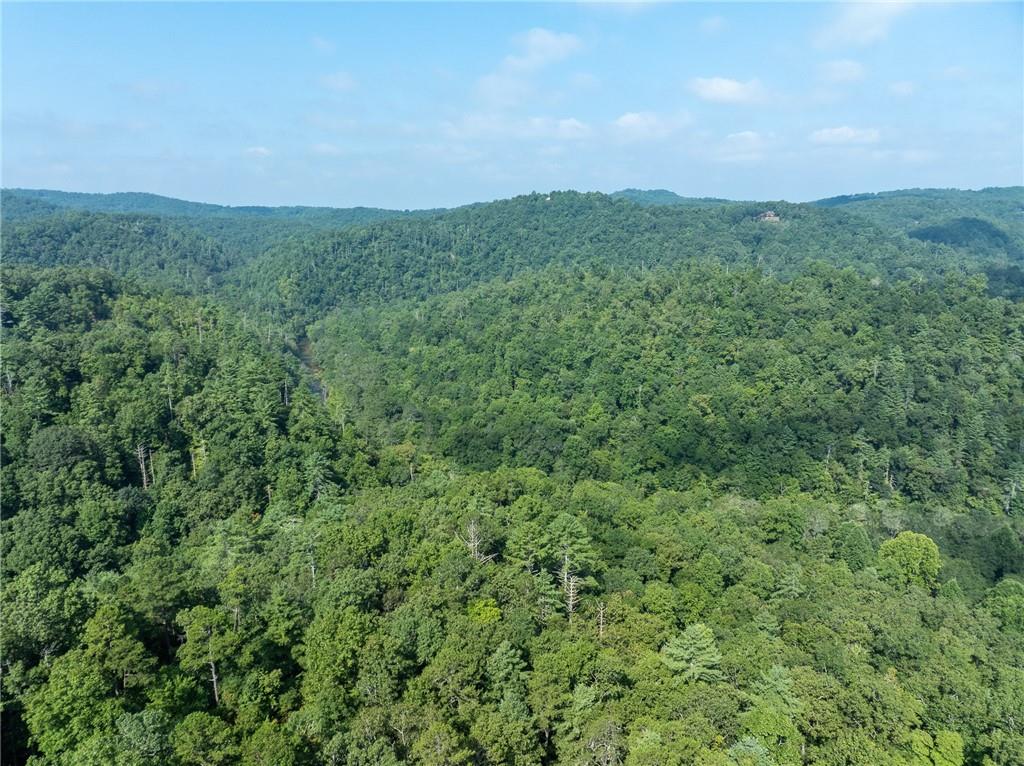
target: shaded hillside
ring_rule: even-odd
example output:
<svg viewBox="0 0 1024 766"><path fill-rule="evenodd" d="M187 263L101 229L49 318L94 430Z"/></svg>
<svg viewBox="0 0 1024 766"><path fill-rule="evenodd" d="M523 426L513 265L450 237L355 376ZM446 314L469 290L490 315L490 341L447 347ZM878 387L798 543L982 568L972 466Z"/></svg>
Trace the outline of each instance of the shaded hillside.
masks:
<svg viewBox="0 0 1024 766"><path fill-rule="evenodd" d="M931 278L952 271L980 269L983 264L956 257L952 251L890 233L847 213L784 203L769 203L782 216L779 224L757 220L768 204L732 204L709 208L676 206L645 207L597 193L551 192L455 210L426 221L391 221L282 244L247 265L238 276L243 293L260 296L280 316L314 316L335 307L452 292L494 278L506 279L548 265L581 266L635 274L683 262L711 262L729 266L760 268L766 273L788 278L815 261L854 268L866 274L889 279L914 277Z"/></svg>
<svg viewBox="0 0 1024 766"><path fill-rule="evenodd" d="M914 237L923 232L923 238L948 244L982 254L998 252L1018 260L1024 253L1024 187L1005 187L977 190L916 189L837 197L816 201L813 205L841 209L865 217L886 228L905 231Z"/></svg>
<svg viewBox="0 0 1024 766"><path fill-rule="evenodd" d="M1019 260L1024 258L1024 248L1020 242L1016 241L1005 231L997 225L982 219L971 217L959 217L939 224L912 229L907 233L913 238L968 249L980 253L1004 254L1012 259Z"/></svg>
<svg viewBox="0 0 1024 766"><path fill-rule="evenodd" d="M221 243L199 231L186 220L137 215L114 215L68 211L55 215L4 222L2 240L2 257L5 263L29 265L40 267L67 266L104 268L118 275L151 280L163 287L189 291L213 290L221 283L227 272L238 264Z"/></svg>

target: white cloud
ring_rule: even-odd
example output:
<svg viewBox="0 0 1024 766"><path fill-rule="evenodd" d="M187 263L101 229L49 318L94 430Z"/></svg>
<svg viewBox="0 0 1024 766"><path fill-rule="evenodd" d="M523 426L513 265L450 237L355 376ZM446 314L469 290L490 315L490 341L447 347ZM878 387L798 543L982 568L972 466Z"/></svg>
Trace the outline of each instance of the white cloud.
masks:
<svg viewBox="0 0 1024 766"><path fill-rule="evenodd" d="M265 146L253 146L245 149L243 153L248 156L264 158L272 155L272 151Z"/></svg>
<svg viewBox="0 0 1024 766"><path fill-rule="evenodd" d="M962 81L966 81L969 77L969 71L965 67L957 65L946 67L942 72L942 77L949 80Z"/></svg>
<svg viewBox="0 0 1024 766"><path fill-rule="evenodd" d="M895 20L912 8L912 3L899 0L882 0L877 2L850 2L842 4L836 17L828 24L817 32L815 39L816 45L823 48L870 45L886 38Z"/></svg>
<svg viewBox="0 0 1024 766"><path fill-rule="evenodd" d="M310 38L310 44L315 51L324 54L333 54L337 48L332 41L320 36L315 35Z"/></svg>
<svg viewBox="0 0 1024 766"><path fill-rule="evenodd" d="M685 112L667 116L652 112L626 112L611 123L615 134L622 139L628 141L653 140L665 139L691 122L689 117Z"/></svg>
<svg viewBox="0 0 1024 766"><path fill-rule="evenodd" d="M518 40L522 49L520 53L506 57L502 65L505 70L523 72L535 72L552 63L565 59L582 48L582 42L578 36L570 33L559 33L541 28L535 28L530 30Z"/></svg>
<svg viewBox="0 0 1024 766"><path fill-rule="evenodd" d="M526 100L532 92L531 76L548 66L565 59L582 49L582 41L575 34L554 32L546 29L534 28L518 38L516 42L517 51L505 57L496 71L484 75L477 80L476 89L479 96L494 107L509 107Z"/></svg>
<svg viewBox="0 0 1024 766"><path fill-rule="evenodd" d="M764 102L767 98L767 92L757 78L744 82L722 77L712 77L710 78L693 78L690 83L690 88L700 99L720 103L745 104Z"/></svg>
<svg viewBox="0 0 1024 766"><path fill-rule="evenodd" d="M880 138L880 132L873 128L856 128L848 126L839 126L841 127L819 129L810 134L810 140L814 143L826 145L867 144L877 143Z"/></svg>
<svg viewBox="0 0 1024 766"><path fill-rule="evenodd" d="M353 76L349 72L340 71L323 76L320 81L322 86L330 90L341 92L345 92L353 90L357 84Z"/></svg>
<svg viewBox="0 0 1024 766"><path fill-rule="evenodd" d="M702 33L706 35L716 34L725 28L726 24L726 20L721 15L715 15L702 19L698 27Z"/></svg>
<svg viewBox="0 0 1024 766"><path fill-rule="evenodd" d="M847 59L830 61L822 65L820 73L823 80L833 83L851 83L860 81L864 79L866 72L865 67L859 62Z"/></svg>
<svg viewBox="0 0 1024 766"><path fill-rule="evenodd" d="M889 84L889 92L896 96L906 97L911 95L915 92L916 88L914 83L910 81L899 81Z"/></svg>

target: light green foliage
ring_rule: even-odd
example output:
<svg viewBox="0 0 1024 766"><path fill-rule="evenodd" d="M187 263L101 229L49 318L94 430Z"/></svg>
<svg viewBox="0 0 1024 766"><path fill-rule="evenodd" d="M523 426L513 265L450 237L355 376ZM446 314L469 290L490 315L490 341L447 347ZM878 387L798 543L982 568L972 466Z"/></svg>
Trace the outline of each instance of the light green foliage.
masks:
<svg viewBox="0 0 1024 766"><path fill-rule="evenodd" d="M894 538L886 541L880 546L878 554L879 568L881 575L897 585L904 586L915 585L929 588L934 587L941 564L938 546L925 535L913 532L902 532Z"/></svg>
<svg viewBox="0 0 1024 766"><path fill-rule="evenodd" d="M699 622L687 627L681 635L672 638L661 648L661 662L679 678L688 682L704 681L711 682L722 680L722 673L718 670L722 657L716 645L714 635L710 628Z"/></svg>
<svg viewBox="0 0 1024 766"><path fill-rule="evenodd" d="M468 610L469 620L476 625L487 625L496 622L501 619L501 611L494 599L488 598L475 601L470 604Z"/></svg>

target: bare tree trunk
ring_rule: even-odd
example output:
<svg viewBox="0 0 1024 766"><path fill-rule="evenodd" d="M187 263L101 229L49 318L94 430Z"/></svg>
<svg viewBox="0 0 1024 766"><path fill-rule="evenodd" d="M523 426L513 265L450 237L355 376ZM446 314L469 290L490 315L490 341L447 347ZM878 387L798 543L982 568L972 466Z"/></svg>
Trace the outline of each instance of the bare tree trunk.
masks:
<svg viewBox="0 0 1024 766"><path fill-rule="evenodd" d="M143 489L148 489L149 485L148 474L146 462L146 446L141 443L136 446L136 456L140 469L143 485Z"/></svg>
<svg viewBox="0 0 1024 766"><path fill-rule="evenodd" d="M219 706L219 691L218 678L215 663L211 660L209 663L211 670L211 678L215 700L215 704Z"/></svg>
<svg viewBox="0 0 1024 766"><path fill-rule="evenodd" d="M569 558L567 552L564 557L563 566L561 572L562 585L568 619L571 625L575 611L580 601L579 590L580 580L571 570Z"/></svg>

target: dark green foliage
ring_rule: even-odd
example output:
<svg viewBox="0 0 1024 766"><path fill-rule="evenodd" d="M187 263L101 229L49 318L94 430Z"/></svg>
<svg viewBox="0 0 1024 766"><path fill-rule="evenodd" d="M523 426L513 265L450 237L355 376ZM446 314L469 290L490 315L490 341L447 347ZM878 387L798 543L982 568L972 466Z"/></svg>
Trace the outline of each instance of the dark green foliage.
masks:
<svg viewBox="0 0 1024 766"><path fill-rule="evenodd" d="M915 241L890 224L866 225L852 213L772 203L780 224L755 220L768 205L644 207L599 195L555 193L326 234L282 211L226 214L150 197L5 196L4 257L2 323L2 762L40 766L620 764L638 766L1018 766L1024 758L1024 368L1024 317L1019 301L987 296L983 270L1010 257L1006 247ZM1003 223L1007 196L984 191L947 216ZM903 196L849 202L896 215ZM51 211L50 203L130 209L135 213ZM942 209L956 195L924 193Z"/></svg>
<svg viewBox="0 0 1024 766"><path fill-rule="evenodd" d="M688 268L644 277L601 277L579 271L545 271L507 283L494 283L446 298L339 315L318 325L312 333L340 396L362 428L386 441L422 440L464 465L487 469L503 464L535 466L567 476L630 481L646 486L685 487L699 476L750 495L777 494L781 485L841 494L850 499L874 492L920 502L956 502L1001 510L1021 456L1012 446L1024 439L1024 371L1018 351L1024 341L1021 305L983 297L975 280L957 280L934 286L877 285L850 272L819 268L784 284L749 271L728 273L716 268ZM773 540L793 533L781 517L766 532Z"/></svg>
<svg viewBox="0 0 1024 766"><path fill-rule="evenodd" d="M162 286L194 291L215 286L233 264L221 244L183 223L149 216L129 216L71 212L65 214L6 224L3 233L3 258L6 263L49 267L56 266L97 267L122 275L149 279Z"/></svg>
<svg viewBox="0 0 1024 766"><path fill-rule="evenodd" d="M1024 252L1019 245L1013 242L1008 234L996 225L982 219L961 217L942 224L912 229L908 236L918 239L981 251L990 251L1001 252L1018 259L1024 256Z"/></svg>

